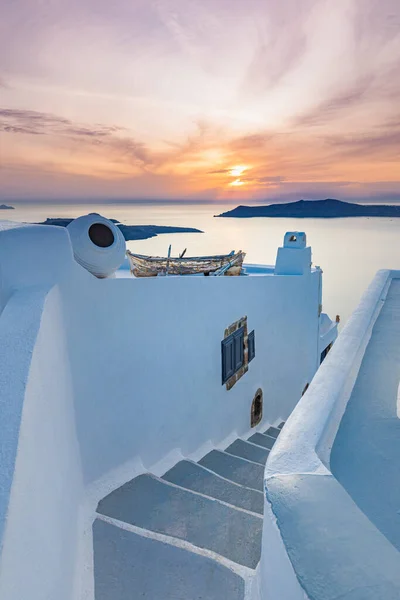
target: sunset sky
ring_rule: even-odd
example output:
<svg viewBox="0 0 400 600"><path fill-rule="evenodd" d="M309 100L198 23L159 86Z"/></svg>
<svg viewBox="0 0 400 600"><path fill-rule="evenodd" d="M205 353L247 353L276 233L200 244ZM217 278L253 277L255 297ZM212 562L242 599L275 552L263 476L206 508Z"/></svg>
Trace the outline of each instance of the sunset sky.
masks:
<svg viewBox="0 0 400 600"><path fill-rule="evenodd" d="M3 0L0 27L0 200L163 199L262 201L327 197L400 202L400 0Z"/></svg>

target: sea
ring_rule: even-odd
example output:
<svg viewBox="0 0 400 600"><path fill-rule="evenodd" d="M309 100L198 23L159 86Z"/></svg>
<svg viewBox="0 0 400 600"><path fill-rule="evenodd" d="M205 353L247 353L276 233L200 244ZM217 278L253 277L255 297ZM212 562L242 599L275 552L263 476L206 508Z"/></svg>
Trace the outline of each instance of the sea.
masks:
<svg viewBox="0 0 400 600"><path fill-rule="evenodd" d="M275 263L277 248L282 245L285 231L306 231L308 244L312 247L313 264L321 267L323 271L323 308L333 319L339 314L342 326L356 307L363 293L379 269L400 269L400 218L346 218L324 219L260 218L221 218L214 216L233 208L235 204L183 203L170 203L100 204L43 204L14 204L15 211L2 211L1 218L30 222L42 222L48 217L76 217L92 212L97 212L108 218L114 218L128 225L163 225L199 228L204 233L189 233L164 234L145 240L128 242L127 246L133 251L142 254L166 256L170 244L172 248L172 255L177 256L186 248L186 256L193 256L228 253L232 250L243 250L246 254L246 262L271 265Z"/></svg>

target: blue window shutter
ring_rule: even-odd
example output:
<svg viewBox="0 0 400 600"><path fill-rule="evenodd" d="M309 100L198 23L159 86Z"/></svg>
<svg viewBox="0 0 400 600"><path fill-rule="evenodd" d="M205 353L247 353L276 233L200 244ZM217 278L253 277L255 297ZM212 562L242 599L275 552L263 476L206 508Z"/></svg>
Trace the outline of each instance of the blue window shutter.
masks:
<svg viewBox="0 0 400 600"><path fill-rule="evenodd" d="M244 328L242 327L224 339L221 343L222 373L222 385L244 365Z"/></svg>
<svg viewBox="0 0 400 600"><path fill-rule="evenodd" d="M241 328L234 333L234 362L235 372L243 366L244 360L244 330L245 329Z"/></svg>
<svg viewBox="0 0 400 600"><path fill-rule="evenodd" d="M222 385L233 375L235 371L234 366L234 339L232 335L223 340L221 344L222 364Z"/></svg>
<svg viewBox="0 0 400 600"><path fill-rule="evenodd" d="M249 333L248 338L248 362L249 362L254 359L255 355L255 331L253 330Z"/></svg>

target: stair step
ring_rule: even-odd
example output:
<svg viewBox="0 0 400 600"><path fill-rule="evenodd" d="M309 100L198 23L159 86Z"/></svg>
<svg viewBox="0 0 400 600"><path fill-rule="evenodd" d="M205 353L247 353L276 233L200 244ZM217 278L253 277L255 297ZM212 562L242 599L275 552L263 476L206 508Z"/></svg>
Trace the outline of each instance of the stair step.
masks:
<svg viewBox="0 0 400 600"><path fill-rule="evenodd" d="M187 460L183 460L178 463L161 478L188 489L193 490L218 499L233 505L259 514L263 514L263 505L264 501L262 492L247 488L227 480L198 464Z"/></svg>
<svg viewBox="0 0 400 600"><path fill-rule="evenodd" d="M281 422L278 426L278 427L280 430L284 427L285 423L286 422Z"/></svg>
<svg viewBox="0 0 400 600"><path fill-rule="evenodd" d="M255 444L257 444L269 450L272 449L273 446L276 440L276 439L268 435L259 433L254 433L249 439L249 441Z"/></svg>
<svg viewBox="0 0 400 600"><path fill-rule="evenodd" d="M253 463L233 455L217 450L213 450L200 460L199 464L232 481L239 484L263 492L263 484L264 466Z"/></svg>
<svg viewBox="0 0 400 600"><path fill-rule="evenodd" d="M175 537L189 542L200 548L211 550L239 564L255 569L260 558L261 546L262 518L184 489L176 487L149 474L145 474L137 477L111 493L99 503L97 511L105 515L147 530Z"/></svg>
<svg viewBox="0 0 400 600"><path fill-rule="evenodd" d="M276 439L279 435L281 431L281 429L274 427L270 426L264 433L266 435L268 435L275 438Z"/></svg>
<svg viewBox="0 0 400 600"><path fill-rule="evenodd" d="M244 596L244 583L241 577L223 565L209 557L199 555L183 549L121 529L96 518L93 527L95 594L96 600L129 600L141 598L148 600L175 600L179 599L192 600L222 600L220 599L241 600Z"/></svg>
<svg viewBox="0 0 400 600"><path fill-rule="evenodd" d="M227 453L244 458L251 461L258 463L262 465L265 465L269 452L263 448L247 442L241 439L237 439L229 446L225 450Z"/></svg>

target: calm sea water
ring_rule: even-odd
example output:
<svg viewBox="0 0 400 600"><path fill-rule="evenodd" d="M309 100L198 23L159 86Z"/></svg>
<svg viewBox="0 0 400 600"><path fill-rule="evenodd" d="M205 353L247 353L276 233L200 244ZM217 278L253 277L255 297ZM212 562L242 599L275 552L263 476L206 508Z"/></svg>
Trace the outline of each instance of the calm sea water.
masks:
<svg viewBox="0 0 400 600"><path fill-rule="evenodd" d="M139 253L148 254L166 255L170 243L175 256L187 247L187 255L217 254L241 249L247 253L246 261L255 263L274 264L278 246L282 244L285 231L305 230L313 252L313 264L323 267L323 289L324 310L334 318L336 314L341 315L342 323L347 320L377 270L383 268L400 269L400 219L373 218L325 219L280 219L258 218L247 219L217 218L212 216L232 207L225 205L194 204L182 206L177 204L115 205L37 205L16 205L15 211L3 211L0 217L21 221L35 222L42 221L47 217L74 217L91 212L97 212L109 218L115 218L128 225L169 225L195 227L203 230L203 234L182 234L162 235L146 240L127 243L130 249Z"/></svg>

